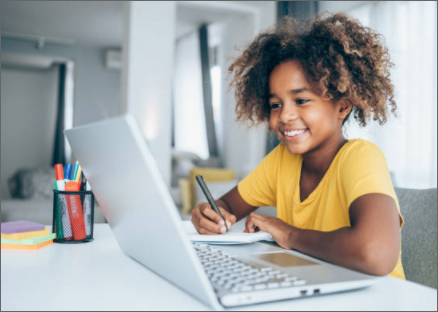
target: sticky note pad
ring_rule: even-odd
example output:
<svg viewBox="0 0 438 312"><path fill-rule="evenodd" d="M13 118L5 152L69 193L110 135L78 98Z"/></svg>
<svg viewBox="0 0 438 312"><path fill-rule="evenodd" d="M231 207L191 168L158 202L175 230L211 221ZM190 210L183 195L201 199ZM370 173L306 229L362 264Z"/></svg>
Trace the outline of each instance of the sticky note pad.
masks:
<svg viewBox="0 0 438 312"><path fill-rule="evenodd" d="M44 230L45 226L41 224L33 222L25 221L15 221L13 222L9 222L1 223L1 233L7 234L18 233L34 231Z"/></svg>
<svg viewBox="0 0 438 312"><path fill-rule="evenodd" d="M48 235L20 240L3 239L2 237L1 242L2 243L11 244L30 245L34 245L46 242L50 240L52 240L56 238L56 234L54 233Z"/></svg>
<svg viewBox="0 0 438 312"><path fill-rule="evenodd" d="M21 233L5 234L2 233L1 235L1 239L16 240L20 240L37 237L49 235L50 233L50 231L47 227L46 229L39 231L25 232Z"/></svg>
<svg viewBox="0 0 438 312"><path fill-rule="evenodd" d="M11 249L30 250L37 250L53 243L53 240L49 240L49 241L42 243L34 245L29 245L11 244L7 244L1 243L1 249Z"/></svg>

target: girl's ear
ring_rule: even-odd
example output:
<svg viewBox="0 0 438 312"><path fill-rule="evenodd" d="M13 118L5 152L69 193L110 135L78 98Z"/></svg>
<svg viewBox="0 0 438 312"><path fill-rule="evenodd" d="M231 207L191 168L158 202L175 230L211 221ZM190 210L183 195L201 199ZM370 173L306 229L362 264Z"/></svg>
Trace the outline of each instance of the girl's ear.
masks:
<svg viewBox="0 0 438 312"><path fill-rule="evenodd" d="M339 118L341 119L345 119L351 111L352 109L352 105L349 101L345 100L340 100L342 101L338 102L338 106Z"/></svg>

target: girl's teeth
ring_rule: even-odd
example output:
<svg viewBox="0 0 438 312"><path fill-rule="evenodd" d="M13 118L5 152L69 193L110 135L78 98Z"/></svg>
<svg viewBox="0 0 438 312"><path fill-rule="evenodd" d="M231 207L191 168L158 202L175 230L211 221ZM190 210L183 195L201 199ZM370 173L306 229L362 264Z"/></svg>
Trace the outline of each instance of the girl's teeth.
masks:
<svg viewBox="0 0 438 312"><path fill-rule="evenodd" d="M292 137L305 132L305 130L300 130L296 131L286 132L284 133L286 136L290 136Z"/></svg>

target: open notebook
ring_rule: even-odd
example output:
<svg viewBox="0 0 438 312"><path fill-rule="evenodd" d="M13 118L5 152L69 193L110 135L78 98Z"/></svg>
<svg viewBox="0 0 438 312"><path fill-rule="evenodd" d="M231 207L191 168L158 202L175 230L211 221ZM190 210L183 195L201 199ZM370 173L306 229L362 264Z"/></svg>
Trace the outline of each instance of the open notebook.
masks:
<svg viewBox="0 0 438 312"><path fill-rule="evenodd" d="M242 229L238 227L232 227L230 232L224 234L216 235L202 235L197 232L194 226L191 221L183 221L186 231L189 235L190 240L194 242L199 242L213 244L246 244L264 240L265 241L275 241L270 234L265 232L249 233L243 233Z"/></svg>

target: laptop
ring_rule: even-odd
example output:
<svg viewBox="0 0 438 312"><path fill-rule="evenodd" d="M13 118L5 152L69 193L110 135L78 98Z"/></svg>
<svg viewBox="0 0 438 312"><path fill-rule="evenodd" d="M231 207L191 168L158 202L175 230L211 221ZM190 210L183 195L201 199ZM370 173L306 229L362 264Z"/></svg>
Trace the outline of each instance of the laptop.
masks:
<svg viewBox="0 0 438 312"><path fill-rule="evenodd" d="M284 249L273 243L263 242L241 245L212 245L191 242L183 224L181 217L145 139L133 116L124 115L115 118L67 130L65 134L78 161L113 232L118 243L125 254L181 289L214 309L220 309L288 299L309 297L367 287L376 282L378 278L336 266L294 251Z"/></svg>

